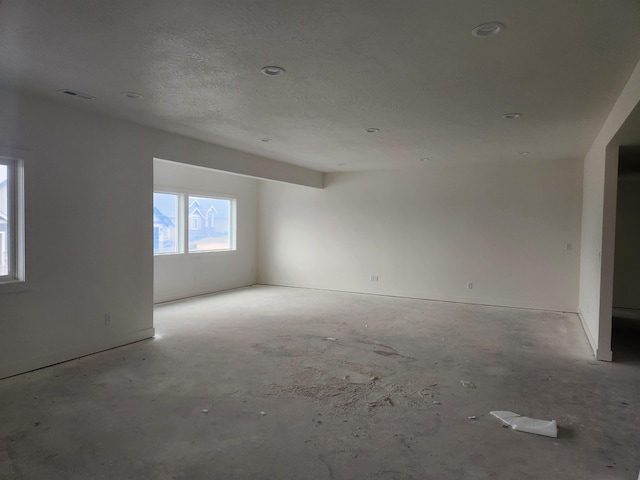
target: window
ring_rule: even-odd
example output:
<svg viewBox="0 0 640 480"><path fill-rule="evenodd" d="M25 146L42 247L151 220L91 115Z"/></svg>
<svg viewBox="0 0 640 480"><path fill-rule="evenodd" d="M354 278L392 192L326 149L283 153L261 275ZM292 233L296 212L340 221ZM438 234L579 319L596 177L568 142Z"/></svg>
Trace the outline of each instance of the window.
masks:
<svg viewBox="0 0 640 480"><path fill-rule="evenodd" d="M189 230L189 252L217 251L222 250L231 250L231 200L219 198L189 196L189 211L190 221L194 221Z"/></svg>
<svg viewBox="0 0 640 480"><path fill-rule="evenodd" d="M228 251L235 250L235 199L192 195L188 193L155 191L154 196L154 254L171 254Z"/></svg>
<svg viewBox="0 0 640 480"><path fill-rule="evenodd" d="M22 169L19 161L0 157L0 282L9 282L23 279L23 258L22 237L23 225L22 217L23 213L22 202Z"/></svg>
<svg viewBox="0 0 640 480"><path fill-rule="evenodd" d="M178 221L178 217L180 198L178 194L154 192L154 215L153 219L154 239L154 254L179 253L178 231L179 227Z"/></svg>

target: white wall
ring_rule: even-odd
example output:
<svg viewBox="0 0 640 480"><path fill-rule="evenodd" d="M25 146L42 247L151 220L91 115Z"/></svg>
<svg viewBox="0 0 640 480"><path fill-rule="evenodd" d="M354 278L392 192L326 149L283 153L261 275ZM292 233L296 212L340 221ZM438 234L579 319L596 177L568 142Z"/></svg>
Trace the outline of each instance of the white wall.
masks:
<svg viewBox="0 0 640 480"><path fill-rule="evenodd" d="M269 178L312 184L322 184L322 174L227 149L77 109L79 99L67 97L56 103L0 89L0 155L25 158L27 285L0 285L0 378L141 339L153 336L153 243L152 220L153 158L160 157L253 175L268 173ZM104 326L105 313L111 313L112 325Z"/></svg>
<svg viewBox="0 0 640 480"><path fill-rule="evenodd" d="M582 163L570 160L553 162L528 159L506 164L451 166L420 166L402 171L330 174L325 177L325 189L319 190L271 182L261 182L259 198L259 283L296 286L555 310L577 311L581 205ZM370 282L370 275L378 275L379 282ZM473 282L473 290L467 290L467 282ZM565 250L567 242L572 244L572 250Z"/></svg>
<svg viewBox="0 0 640 480"><path fill-rule="evenodd" d="M254 284L256 280L257 246L257 188L258 180L246 177L178 163L156 160L154 164L154 184L196 192L202 194L229 196L236 198L237 214L237 251L171 255L159 255L154 257L154 301L157 303Z"/></svg>
<svg viewBox="0 0 640 480"><path fill-rule="evenodd" d="M640 309L640 173L621 174L618 180L616 219L615 261L614 274L614 291L613 304L614 308L635 309Z"/></svg>
<svg viewBox="0 0 640 480"><path fill-rule="evenodd" d="M579 310L583 325L597 358L603 360L612 360L611 341L611 318L613 302L614 254L615 246L615 222L618 158L618 143L615 137L640 100L640 62L635 69L601 128L584 160L582 219L579 304Z"/></svg>

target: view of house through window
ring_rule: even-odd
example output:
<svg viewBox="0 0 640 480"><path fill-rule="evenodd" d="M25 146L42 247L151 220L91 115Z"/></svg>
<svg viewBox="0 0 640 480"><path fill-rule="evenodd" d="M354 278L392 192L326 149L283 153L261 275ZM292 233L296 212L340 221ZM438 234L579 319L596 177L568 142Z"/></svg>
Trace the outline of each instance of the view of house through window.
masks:
<svg viewBox="0 0 640 480"><path fill-rule="evenodd" d="M182 246L187 244L186 253L234 250L234 199L188 195L179 193L168 193L156 191L154 195L154 217L153 222L154 236L154 254L170 254L183 253L186 249Z"/></svg>
<svg viewBox="0 0 640 480"><path fill-rule="evenodd" d="M7 276L9 275L10 248L9 239L9 213L8 208L9 204L8 179L8 165L0 163L0 277Z"/></svg>
<svg viewBox="0 0 640 480"><path fill-rule="evenodd" d="M154 237L154 254L167 253L178 253L178 220L179 198L178 194L160 193L154 193L154 216L153 221Z"/></svg>
<svg viewBox="0 0 640 480"><path fill-rule="evenodd" d="M227 250L231 249L231 200L227 199L189 196L189 230L188 234L189 242L189 252L213 251L220 250Z"/></svg>

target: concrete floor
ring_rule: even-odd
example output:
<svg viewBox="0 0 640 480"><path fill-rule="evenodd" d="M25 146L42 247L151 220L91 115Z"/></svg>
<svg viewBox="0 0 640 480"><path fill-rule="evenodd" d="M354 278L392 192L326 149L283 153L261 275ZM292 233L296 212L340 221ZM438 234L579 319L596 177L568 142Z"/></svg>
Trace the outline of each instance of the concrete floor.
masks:
<svg viewBox="0 0 640 480"><path fill-rule="evenodd" d="M0 479L115 479L385 479L637 479L640 466L640 365L636 362L610 364L595 361L576 315L275 287L253 287L156 307L156 338L0 381ZM512 431L488 414L490 410L511 410L528 416L559 421L559 437L555 439ZM475 388L464 387L461 381L473 382Z"/></svg>

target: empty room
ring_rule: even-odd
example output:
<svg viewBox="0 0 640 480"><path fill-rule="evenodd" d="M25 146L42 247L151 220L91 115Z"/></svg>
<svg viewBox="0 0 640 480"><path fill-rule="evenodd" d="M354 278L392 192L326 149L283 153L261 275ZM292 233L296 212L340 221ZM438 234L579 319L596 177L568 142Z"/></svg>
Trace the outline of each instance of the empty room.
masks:
<svg viewBox="0 0 640 480"><path fill-rule="evenodd" d="M640 4L637 0L419 0L379 1L209 0L167 1L5 0L0 3L0 480L169 479L361 479L384 480L485 478L638 479L640 472L640 281L638 180L640 173Z"/></svg>

